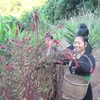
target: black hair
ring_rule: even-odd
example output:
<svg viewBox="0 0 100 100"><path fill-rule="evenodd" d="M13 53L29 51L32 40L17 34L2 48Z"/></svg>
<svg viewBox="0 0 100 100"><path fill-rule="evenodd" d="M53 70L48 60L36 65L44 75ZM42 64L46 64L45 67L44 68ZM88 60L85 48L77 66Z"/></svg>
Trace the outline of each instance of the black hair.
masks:
<svg viewBox="0 0 100 100"><path fill-rule="evenodd" d="M45 38L49 38L53 40L53 36L48 33L45 35Z"/></svg>
<svg viewBox="0 0 100 100"><path fill-rule="evenodd" d="M83 22L82 25L81 23L77 33L78 36L88 36L89 34L89 30L85 24Z"/></svg>
<svg viewBox="0 0 100 100"><path fill-rule="evenodd" d="M84 42L88 42L88 37L86 36L81 36L77 35L74 37L81 37L82 38Z"/></svg>

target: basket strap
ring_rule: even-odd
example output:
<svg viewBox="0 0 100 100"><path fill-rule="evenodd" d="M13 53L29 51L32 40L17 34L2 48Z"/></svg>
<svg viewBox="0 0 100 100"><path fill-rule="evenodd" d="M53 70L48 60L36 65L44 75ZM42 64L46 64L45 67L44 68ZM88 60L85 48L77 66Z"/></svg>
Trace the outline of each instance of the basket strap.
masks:
<svg viewBox="0 0 100 100"><path fill-rule="evenodd" d="M83 56L84 56L89 60L91 69L90 68L90 73L94 72L93 71L93 69L92 65L93 65L91 61L88 56L84 54Z"/></svg>

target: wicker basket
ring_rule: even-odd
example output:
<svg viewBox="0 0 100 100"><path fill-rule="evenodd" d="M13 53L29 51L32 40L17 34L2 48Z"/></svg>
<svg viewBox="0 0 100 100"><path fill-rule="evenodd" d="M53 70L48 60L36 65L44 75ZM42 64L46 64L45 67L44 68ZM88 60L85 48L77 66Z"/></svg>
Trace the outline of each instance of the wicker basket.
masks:
<svg viewBox="0 0 100 100"><path fill-rule="evenodd" d="M89 82L83 77L79 76L70 74L70 75L65 74L64 76L62 88L63 92L63 96L68 98L72 98L74 100L81 100L85 97L87 90L87 86L88 88Z"/></svg>

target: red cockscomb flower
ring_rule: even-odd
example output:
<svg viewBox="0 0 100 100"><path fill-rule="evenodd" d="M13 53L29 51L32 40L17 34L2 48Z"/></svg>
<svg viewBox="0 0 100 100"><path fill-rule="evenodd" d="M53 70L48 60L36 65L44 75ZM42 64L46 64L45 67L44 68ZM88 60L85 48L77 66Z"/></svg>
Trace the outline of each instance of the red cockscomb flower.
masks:
<svg viewBox="0 0 100 100"><path fill-rule="evenodd" d="M12 64L8 64L5 69L6 71L11 70L15 69L14 68Z"/></svg>
<svg viewBox="0 0 100 100"><path fill-rule="evenodd" d="M6 48L5 47L3 44L1 47L0 45L0 49Z"/></svg>

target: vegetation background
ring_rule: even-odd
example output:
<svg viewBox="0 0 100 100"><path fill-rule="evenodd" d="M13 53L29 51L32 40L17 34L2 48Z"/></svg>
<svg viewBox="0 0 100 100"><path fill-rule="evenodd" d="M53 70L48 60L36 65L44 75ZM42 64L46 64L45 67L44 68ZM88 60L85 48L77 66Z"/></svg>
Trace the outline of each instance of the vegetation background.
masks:
<svg viewBox="0 0 100 100"><path fill-rule="evenodd" d="M47 80L44 80L50 77L45 76L47 77L41 76L45 74L43 74L43 69L39 70L37 70L39 66L37 62L39 62L40 59L38 55L38 51L44 46L43 39L46 33L48 33L52 34L55 40L53 44L57 46L59 40L63 38L65 38L68 43L72 43L75 36L78 28L81 23L85 23L89 29L89 41L91 44L93 48L93 54L99 47L100 49L100 1L98 0L0 0L0 99L3 100L33 100L32 97L37 96L34 100L37 100L37 97L40 99L43 97L47 100L46 93L48 83L41 83L41 79L45 81ZM39 88L37 85L38 83L40 86ZM98 56L99 58L99 54L95 56L97 57ZM37 90L35 91L32 90Z"/></svg>

